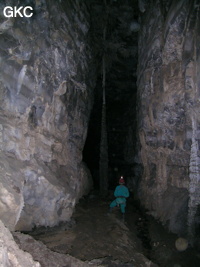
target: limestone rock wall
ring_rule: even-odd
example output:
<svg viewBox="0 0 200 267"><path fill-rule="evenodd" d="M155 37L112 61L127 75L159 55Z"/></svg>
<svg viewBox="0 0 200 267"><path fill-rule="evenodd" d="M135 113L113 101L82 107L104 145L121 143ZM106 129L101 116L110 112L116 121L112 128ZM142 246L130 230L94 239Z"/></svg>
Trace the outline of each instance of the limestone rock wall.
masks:
<svg viewBox="0 0 200 267"><path fill-rule="evenodd" d="M11 230L30 230L35 226L51 226L70 219L75 204L81 196L89 191L92 185L90 174L86 167L82 162L82 153L87 133L88 122L92 103L94 83L94 71L95 67L92 62L92 54L89 42L89 13L84 1L49 1L44 0L34 1L23 1L23 6L32 4L34 15L30 18L5 18L2 11L8 1L1 1L0 6L0 135L0 216L5 225ZM15 6L17 1L9 1L9 5Z"/></svg>
<svg viewBox="0 0 200 267"><path fill-rule="evenodd" d="M32 256L28 253L20 249L14 240L13 237L9 231L4 225L0 219L0 266L13 266L32 267L39 267L42 265L38 262L34 261Z"/></svg>
<svg viewBox="0 0 200 267"><path fill-rule="evenodd" d="M144 168L138 193L141 200L145 207L150 211L152 215L159 219L168 226L171 231L177 233L194 235L199 217L200 194L199 187L200 179L199 175L200 165L200 156L199 152L200 134L199 72L200 68L199 53L199 43L200 37L199 26L199 5L195 5L195 1L171 1L171 4L156 0L150 2L141 18L141 27L139 39L138 89L138 135L140 147L137 155Z"/></svg>

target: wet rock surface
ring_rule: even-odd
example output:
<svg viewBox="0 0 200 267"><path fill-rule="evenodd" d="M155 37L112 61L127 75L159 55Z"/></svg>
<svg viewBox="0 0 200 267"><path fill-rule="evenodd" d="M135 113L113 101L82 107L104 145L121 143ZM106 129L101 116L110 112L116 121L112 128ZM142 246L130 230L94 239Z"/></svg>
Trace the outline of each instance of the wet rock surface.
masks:
<svg viewBox="0 0 200 267"><path fill-rule="evenodd" d="M197 267L200 259L200 254L195 250L190 247L181 252L176 249L175 243L178 237L174 234L171 234L164 229L162 225L157 222L150 216L142 211L134 200L128 201L125 223L123 223L120 212L117 208L110 215L108 212L108 207L111 199L102 199L97 195L93 195L92 198L88 198L82 199L76 207L76 211L71 222L52 228L39 228L30 234L36 239L41 241L50 249L58 253L68 254L83 261L89 261L101 266L153 266L170 267L178 265L184 267Z"/></svg>

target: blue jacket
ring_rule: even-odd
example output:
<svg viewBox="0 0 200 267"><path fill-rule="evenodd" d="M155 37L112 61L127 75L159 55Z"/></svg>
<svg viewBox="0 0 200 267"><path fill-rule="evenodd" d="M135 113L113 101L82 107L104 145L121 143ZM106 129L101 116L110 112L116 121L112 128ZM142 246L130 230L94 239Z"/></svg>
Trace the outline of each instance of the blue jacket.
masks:
<svg viewBox="0 0 200 267"><path fill-rule="evenodd" d="M116 196L116 202L119 204L126 203L126 198L129 197L129 191L127 187L123 185L118 185L115 190L114 193L115 198Z"/></svg>

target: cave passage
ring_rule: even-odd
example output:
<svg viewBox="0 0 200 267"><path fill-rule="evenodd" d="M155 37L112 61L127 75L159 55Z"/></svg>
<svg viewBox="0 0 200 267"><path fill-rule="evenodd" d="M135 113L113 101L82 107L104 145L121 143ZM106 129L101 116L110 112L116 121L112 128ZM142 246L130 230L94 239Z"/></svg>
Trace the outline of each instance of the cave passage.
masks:
<svg viewBox="0 0 200 267"><path fill-rule="evenodd" d="M0 258L6 266L36 267L41 266L53 267L74 266L78 267L95 266L105 266L134 267L143 266L180 267L199 267L200 227L200 100L200 52L199 48L200 32L199 0L103 0L20 0L0 0L0 227L1 235ZM121 175L125 178L126 184L130 191L124 221L117 206L112 213L108 213L109 204L114 200L113 192ZM108 195L101 194L101 179L103 171L100 167L102 135L102 110L106 112L106 129L105 134L108 147L104 164L108 180L104 183ZM20 16L6 17L3 11L8 4L20 9L20 5L31 5L33 12L31 17Z"/></svg>
<svg viewBox="0 0 200 267"><path fill-rule="evenodd" d="M107 6L101 5L102 14L97 7L99 3L94 2L92 6L92 23L93 34L97 35L96 30L98 27L98 41L100 41L102 28L99 29L99 17L107 12L105 26L106 24L106 33L103 51L98 52L98 60L100 63L100 70L97 74L97 78L96 87L94 93L94 101L89 124L87 137L83 152L83 159L87 164L93 176L95 188L99 188L99 169L100 151L102 108L103 89L102 86L102 61L103 53L105 53L105 88L106 110L106 125L108 145L108 178L109 188L113 188L116 184L119 177L123 174L126 178L132 176L133 172L134 159L134 151L130 157L130 150L134 148L136 137L136 102L137 96L136 73L137 69L138 31L139 28L138 17L139 10L135 1L118 2L112 1L108 1ZM127 137L132 128L133 130L128 141Z"/></svg>

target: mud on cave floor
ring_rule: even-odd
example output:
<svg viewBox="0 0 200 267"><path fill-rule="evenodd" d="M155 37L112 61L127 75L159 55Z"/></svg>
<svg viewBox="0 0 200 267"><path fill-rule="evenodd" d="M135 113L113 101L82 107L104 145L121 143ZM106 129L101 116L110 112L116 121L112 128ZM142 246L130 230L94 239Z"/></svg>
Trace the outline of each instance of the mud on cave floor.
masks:
<svg viewBox="0 0 200 267"><path fill-rule="evenodd" d="M168 233L163 226L150 216L141 211L137 202L130 197L127 203L125 222L122 221L120 210L116 207L110 215L108 212L109 203L113 200L113 196L106 199L101 198L95 193L81 199L77 206L71 221L52 228L38 228L29 234L33 236L36 240L40 240L50 249L57 252L70 255L84 261L90 261L96 259L104 259L104 263L110 263L117 260L121 265L105 265L108 266L154 266L143 264L140 255L142 254L158 266L165 267L196 267L200 266L200 252L188 246L187 250L181 252L176 250L175 242L178 237L174 234ZM140 261L141 265L135 263Z"/></svg>

